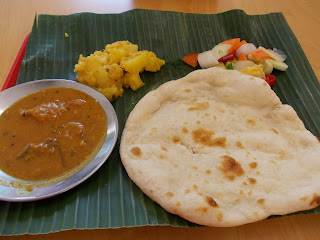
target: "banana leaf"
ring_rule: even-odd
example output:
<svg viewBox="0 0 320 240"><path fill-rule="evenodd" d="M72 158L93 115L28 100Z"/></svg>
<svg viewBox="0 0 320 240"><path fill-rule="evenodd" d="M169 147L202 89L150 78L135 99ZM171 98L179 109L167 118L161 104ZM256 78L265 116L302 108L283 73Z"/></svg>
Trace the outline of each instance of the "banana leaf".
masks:
<svg viewBox="0 0 320 240"><path fill-rule="evenodd" d="M281 13L272 13L264 15L248 15L240 9L217 14L196 14L136 9L120 14L103 14L81 13L64 16L48 15L40 15L35 18L24 58L20 70L17 84L40 79L56 78L76 80L76 74L73 70L80 54L86 56L95 51L103 49L106 44L121 40L126 40L139 45L139 50L149 50L155 52L158 57L167 61L158 73L143 72L141 77L145 84L142 88L135 92L129 89L125 90L123 96L112 103L119 119L119 135L116 147L107 162L90 178L75 188L55 197L38 201L20 203L0 202L0 235L42 234L72 229L97 229L142 226L147 225L167 225L185 227L198 226L175 215L168 213L144 194L129 178L121 163L119 152L119 141L128 115L138 101L148 92L165 82L182 77L195 70L181 61L181 57L192 52L202 52L227 39L239 37L255 44L270 48L275 47L284 51L288 56L286 63L290 66L286 72L276 71L277 85L273 88L283 103L288 103L295 109L307 128L316 136L320 136L320 89L318 81L298 41ZM308 214L320 212L320 207L310 210L294 214ZM70 34L66 39L65 33Z"/></svg>

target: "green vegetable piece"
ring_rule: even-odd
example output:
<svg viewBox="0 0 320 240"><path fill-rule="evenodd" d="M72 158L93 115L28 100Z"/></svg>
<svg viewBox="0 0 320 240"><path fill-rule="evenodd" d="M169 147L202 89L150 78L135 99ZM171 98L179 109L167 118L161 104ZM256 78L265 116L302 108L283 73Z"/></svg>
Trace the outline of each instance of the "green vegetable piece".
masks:
<svg viewBox="0 0 320 240"><path fill-rule="evenodd" d="M226 69L231 69L232 71L233 67L233 64L232 63L228 63L226 66Z"/></svg>

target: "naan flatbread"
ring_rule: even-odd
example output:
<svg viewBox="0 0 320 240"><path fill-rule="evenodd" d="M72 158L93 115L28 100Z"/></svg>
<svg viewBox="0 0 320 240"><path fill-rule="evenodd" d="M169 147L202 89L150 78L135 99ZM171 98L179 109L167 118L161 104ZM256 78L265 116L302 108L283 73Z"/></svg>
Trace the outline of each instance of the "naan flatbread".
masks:
<svg viewBox="0 0 320 240"><path fill-rule="evenodd" d="M320 203L320 144L316 137L307 130L291 106L283 104L264 80L246 75L236 71L211 68L210 69L194 71L182 79L167 82L141 99L129 116L122 135L120 150L122 162L129 176L140 188L143 192L169 212L201 225L226 227L239 225L260 220L272 215L281 215L317 207Z"/></svg>

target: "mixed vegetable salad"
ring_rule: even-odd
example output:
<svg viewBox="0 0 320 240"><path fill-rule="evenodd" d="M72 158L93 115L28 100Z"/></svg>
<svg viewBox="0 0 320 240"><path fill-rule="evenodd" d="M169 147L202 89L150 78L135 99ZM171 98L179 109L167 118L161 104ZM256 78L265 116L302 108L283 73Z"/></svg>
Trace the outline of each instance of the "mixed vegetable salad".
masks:
<svg viewBox="0 0 320 240"><path fill-rule="evenodd" d="M220 67L227 69L234 69L246 74L265 79L271 87L275 85L275 76L271 74L274 68L281 71L286 71L288 65L284 62L287 57L285 53L280 50L275 48L271 49L267 49L261 46L257 47L252 43L249 43L245 40L240 41L240 38L234 38L221 42L210 50L200 53L191 53L183 57L182 60L194 68L199 64L201 68Z"/></svg>

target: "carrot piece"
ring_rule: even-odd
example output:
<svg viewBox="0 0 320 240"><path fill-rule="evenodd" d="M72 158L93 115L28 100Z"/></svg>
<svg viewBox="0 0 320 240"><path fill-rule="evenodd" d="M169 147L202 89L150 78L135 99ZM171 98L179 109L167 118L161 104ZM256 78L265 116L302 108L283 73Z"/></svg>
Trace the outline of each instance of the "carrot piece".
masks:
<svg viewBox="0 0 320 240"><path fill-rule="evenodd" d="M231 39L221 42L223 44L229 44L233 46L234 45L240 42L240 38L233 38L235 39Z"/></svg>
<svg viewBox="0 0 320 240"><path fill-rule="evenodd" d="M248 42L246 40L242 40L242 41L235 45L234 48L235 52L244 44Z"/></svg>
<svg viewBox="0 0 320 240"><path fill-rule="evenodd" d="M234 46L236 45L232 45L228 50L228 54L232 54L236 52L235 51Z"/></svg>
<svg viewBox="0 0 320 240"><path fill-rule="evenodd" d="M191 53L187 55L183 57L182 56L182 60L189 65L193 67L196 67L198 63L197 64L198 58L198 53Z"/></svg>
<svg viewBox="0 0 320 240"><path fill-rule="evenodd" d="M228 54L231 54L235 52L234 46L238 44L239 42L240 44L240 38L233 38L235 39L230 39L222 42L222 44L230 44L231 46L228 50Z"/></svg>
<svg viewBox="0 0 320 240"><path fill-rule="evenodd" d="M238 59L239 60L248 60L248 58L242 53L241 53Z"/></svg>
<svg viewBox="0 0 320 240"><path fill-rule="evenodd" d="M272 59L269 55L262 50L261 49L257 49L257 50L251 52L251 54L255 59L260 60L268 59Z"/></svg>

